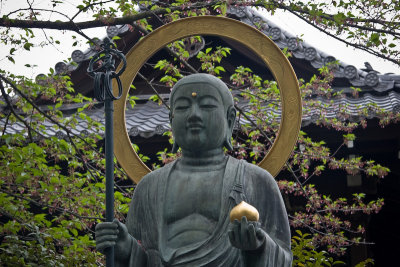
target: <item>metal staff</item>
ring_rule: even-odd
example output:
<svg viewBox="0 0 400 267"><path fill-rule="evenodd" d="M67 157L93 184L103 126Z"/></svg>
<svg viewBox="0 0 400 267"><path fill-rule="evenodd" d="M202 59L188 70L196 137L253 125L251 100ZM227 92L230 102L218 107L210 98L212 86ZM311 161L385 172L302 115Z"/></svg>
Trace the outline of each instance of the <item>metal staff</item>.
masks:
<svg viewBox="0 0 400 267"><path fill-rule="evenodd" d="M113 209L114 211L114 165L113 161L114 157L113 145L113 101L119 99L122 94L122 85L119 77L126 68L126 58L119 50L114 49L114 45L109 38L106 38L101 46L101 51L94 55L89 64L88 71L89 75L94 78L94 97L100 102L104 102L105 112L105 146L106 168L106 221L112 222L114 218ZM106 250L106 267L114 267L114 247L111 247ZM123 66L119 72L115 73L115 61L112 56L115 56L123 62ZM112 87L112 79L116 79L118 86L118 96L114 95Z"/></svg>

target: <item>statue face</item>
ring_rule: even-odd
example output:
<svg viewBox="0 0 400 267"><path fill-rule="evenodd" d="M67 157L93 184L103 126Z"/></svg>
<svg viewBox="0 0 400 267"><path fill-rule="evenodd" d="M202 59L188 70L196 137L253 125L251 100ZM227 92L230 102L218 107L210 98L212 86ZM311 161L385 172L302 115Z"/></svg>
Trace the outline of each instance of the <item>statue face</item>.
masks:
<svg viewBox="0 0 400 267"><path fill-rule="evenodd" d="M225 131L227 126L226 112L220 95L216 89L206 84L187 84L181 86L174 95L172 112L173 116L171 124L175 141L183 150L199 152L223 147Z"/></svg>

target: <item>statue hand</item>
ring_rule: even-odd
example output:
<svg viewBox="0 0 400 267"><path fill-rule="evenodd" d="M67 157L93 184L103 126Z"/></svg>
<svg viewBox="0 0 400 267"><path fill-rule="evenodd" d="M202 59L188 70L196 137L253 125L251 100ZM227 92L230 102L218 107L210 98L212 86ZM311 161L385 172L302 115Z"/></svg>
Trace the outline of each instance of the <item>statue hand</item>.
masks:
<svg viewBox="0 0 400 267"><path fill-rule="evenodd" d="M104 250L109 247L115 246L115 258L123 262L129 260L130 253L131 253L133 237L129 235L128 231L125 225L116 219L112 222L105 222L97 224L95 228L96 245L96 249L100 252L104 254Z"/></svg>
<svg viewBox="0 0 400 267"><path fill-rule="evenodd" d="M240 223L236 218L231 224L230 229L228 232L229 238L232 245L233 246L242 250L249 251L259 249L263 245L265 241L265 236L259 222L247 221L247 217L243 216Z"/></svg>

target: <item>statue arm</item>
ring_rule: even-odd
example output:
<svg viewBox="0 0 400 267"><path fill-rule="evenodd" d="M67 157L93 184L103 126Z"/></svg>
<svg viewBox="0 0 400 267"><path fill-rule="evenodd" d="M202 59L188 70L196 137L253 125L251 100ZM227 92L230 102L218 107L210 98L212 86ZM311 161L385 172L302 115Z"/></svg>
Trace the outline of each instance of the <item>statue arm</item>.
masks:
<svg viewBox="0 0 400 267"><path fill-rule="evenodd" d="M146 251L146 241L142 231L146 231L149 222L144 219L149 212L146 201L145 196L148 196L148 192L149 188L146 179L148 175L143 178L141 182L137 184L131 202L128 214L127 213L126 224L128 234L131 238L131 246L129 255L128 259L120 263L120 265L116 264L116 267L145 267L149 265L148 253Z"/></svg>
<svg viewBox="0 0 400 267"><path fill-rule="evenodd" d="M242 257L246 267L287 267L291 266L292 256L290 251L285 244L279 244L277 240L272 239L268 233L262 228L260 223L258 222L247 221L246 217L242 217L241 221L235 220L231 225L231 230L228 232L230 241L233 246L242 250Z"/></svg>
<svg viewBox="0 0 400 267"><path fill-rule="evenodd" d="M133 267L146 267L147 263L147 257L146 253L134 237L131 236L128 232L127 227L116 219L112 222L106 222L96 225L96 246L97 250L103 253L109 247L113 246L115 251L115 266L118 267L126 266Z"/></svg>
<svg viewBox="0 0 400 267"><path fill-rule="evenodd" d="M254 165L247 165L244 176L246 180L244 185L245 189L245 194L248 199L249 204L257 208L260 215L260 219L258 223L247 222L254 225L254 231L250 230L256 234L257 248L250 250L242 250L243 259L247 266L262 267L289 267L292 263L292 255L290 247L290 230L286 211L280 191L274 178L266 171Z"/></svg>
<svg viewBox="0 0 400 267"><path fill-rule="evenodd" d="M128 234L130 236L131 242L131 247L129 256L127 260L119 260L118 255L115 255L115 267L146 267L147 265L147 254L135 238L134 238Z"/></svg>
<svg viewBox="0 0 400 267"><path fill-rule="evenodd" d="M245 266L250 267L290 267L292 264L292 256L291 251L280 244L275 240L270 237L261 227L260 232L257 236L263 236L264 241L258 249L254 250L250 250L242 251L243 258L245 263Z"/></svg>

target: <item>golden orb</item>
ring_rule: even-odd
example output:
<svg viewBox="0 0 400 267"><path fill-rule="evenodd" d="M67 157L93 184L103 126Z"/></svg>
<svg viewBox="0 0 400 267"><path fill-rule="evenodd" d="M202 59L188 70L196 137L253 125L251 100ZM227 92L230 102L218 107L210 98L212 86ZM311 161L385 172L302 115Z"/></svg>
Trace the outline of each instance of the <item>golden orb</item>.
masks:
<svg viewBox="0 0 400 267"><path fill-rule="evenodd" d="M230 215L230 221L233 222L236 218L239 222L244 215L246 217L248 221L258 221L259 219L259 213L256 208L252 206L244 201L243 201L237 205L231 210Z"/></svg>

